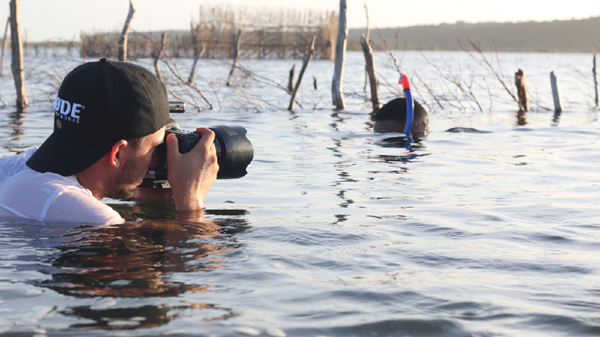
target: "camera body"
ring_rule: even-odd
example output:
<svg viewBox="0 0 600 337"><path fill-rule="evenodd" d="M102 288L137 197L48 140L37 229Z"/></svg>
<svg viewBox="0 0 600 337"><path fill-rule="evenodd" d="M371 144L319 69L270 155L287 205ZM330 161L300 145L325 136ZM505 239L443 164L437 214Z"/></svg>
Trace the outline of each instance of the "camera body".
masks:
<svg viewBox="0 0 600 337"><path fill-rule="evenodd" d="M247 130L240 126L233 126L219 125L208 128L215 133L215 138L214 142L219 168L217 175L217 179L234 179L244 177L247 173L246 169L253 158L253 146L246 136ZM175 120L171 119L166 128L165 141L156 148L160 164L156 167L150 168L146 177L140 187L161 188L170 188L167 178L168 169L167 166L167 155L166 136L171 133L175 134L178 139L179 152L183 154L191 151L202 137L196 132L182 131ZM185 112L185 103L181 102L170 102L170 112Z"/></svg>

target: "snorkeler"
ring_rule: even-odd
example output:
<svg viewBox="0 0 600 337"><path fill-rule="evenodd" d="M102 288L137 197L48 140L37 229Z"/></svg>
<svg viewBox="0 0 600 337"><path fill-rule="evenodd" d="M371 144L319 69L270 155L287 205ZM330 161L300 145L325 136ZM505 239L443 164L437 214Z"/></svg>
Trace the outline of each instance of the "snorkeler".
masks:
<svg viewBox="0 0 600 337"><path fill-rule="evenodd" d="M402 97L401 98L397 98L387 103L376 112L374 118L375 121L374 126L374 132L396 132L403 133L406 124L407 110L406 98ZM414 100L414 116L411 133L414 138L418 138L426 136L429 131L429 124L428 115L426 111L418 101Z"/></svg>

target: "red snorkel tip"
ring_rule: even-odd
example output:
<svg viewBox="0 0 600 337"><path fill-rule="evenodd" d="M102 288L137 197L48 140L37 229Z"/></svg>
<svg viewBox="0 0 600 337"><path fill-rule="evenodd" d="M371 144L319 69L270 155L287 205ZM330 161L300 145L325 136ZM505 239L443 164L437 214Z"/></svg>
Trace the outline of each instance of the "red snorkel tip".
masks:
<svg viewBox="0 0 600 337"><path fill-rule="evenodd" d="M403 90L410 90L410 83L407 76L402 74L401 75L398 83L403 86Z"/></svg>

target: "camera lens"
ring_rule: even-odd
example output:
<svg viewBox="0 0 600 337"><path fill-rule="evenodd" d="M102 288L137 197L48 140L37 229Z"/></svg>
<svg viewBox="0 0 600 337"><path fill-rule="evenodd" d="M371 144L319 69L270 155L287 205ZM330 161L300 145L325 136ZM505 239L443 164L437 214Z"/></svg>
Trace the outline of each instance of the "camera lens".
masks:
<svg viewBox="0 0 600 337"><path fill-rule="evenodd" d="M220 167L217 177L219 179L226 179L241 178L247 174L246 168L252 160L254 152L252 145L246 136L247 130L240 126L230 126L220 125L208 128L215 132L215 145L217 152L218 163Z"/></svg>
<svg viewBox="0 0 600 337"><path fill-rule="evenodd" d="M216 154L219 166L219 170L217 174L217 179L234 179L244 177L247 173L246 169L252 160L254 152L252 145L246 136L247 130L240 126L231 126L220 125L208 128L215 133L214 143L216 150ZM167 180L167 153L166 140L156 148L160 162L159 166L149 169L148 174L141 186L146 187L165 188L170 187ZM173 120L167 125L166 134L173 133L177 136L178 140L180 153L187 153L197 144L201 137L197 132L188 132L181 130L176 122Z"/></svg>

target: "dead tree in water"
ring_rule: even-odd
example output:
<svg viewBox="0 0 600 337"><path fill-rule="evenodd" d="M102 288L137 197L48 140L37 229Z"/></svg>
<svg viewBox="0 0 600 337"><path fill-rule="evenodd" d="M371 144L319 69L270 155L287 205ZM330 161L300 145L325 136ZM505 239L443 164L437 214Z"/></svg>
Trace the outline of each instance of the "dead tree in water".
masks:
<svg viewBox="0 0 600 337"><path fill-rule="evenodd" d="M366 32L364 37L367 42L370 40L370 35L369 18L367 4L365 3L364 5L366 17ZM366 91L369 73L368 66L367 64L365 67L365 73L364 86L363 91L367 92ZM361 46L362 44L362 38L361 40ZM363 46L363 52L364 50L364 44ZM379 107L376 108L379 109Z"/></svg>
<svg viewBox="0 0 600 337"><path fill-rule="evenodd" d="M520 111L529 111L529 104L528 99L527 86L524 72L520 68L515 74L515 84L517 88L518 96L518 102Z"/></svg>
<svg viewBox="0 0 600 337"><path fill-rule="evenodd" d="M291 111L295 102L297 93L301 84L304 73L310 60L314 54L314 47L316 36L314 36L310 44L306 55L303 61L303 65L299 74L297 82L292 92L292 96L288 109L289 110Z"/></svg>
<svg viewBox="0 0 600 337"><path fill-rule="evenodd" d="M10 16L9 16L6 23L3 41L1 58L0 63L0 76L4 76L4 64L5 54L5 50L8 44L7 37L7 33L9 28L10 22Z"/></svg>
<svg viewBox="0 0 600 337"><path fill-rule="evenodd" d="M229 75L228 80L226 84L227 86L231 86L232 84L232 80L233 76L236 66L239 54L240 41L241 37L241 30L239 30L237 35L233 35L232 37L234 48L233 63L232 68Z"/></svg>
<svg viewBox="0 0 600 337"><path fill-rule="evenodd" d="M288 89L290 93L293 91L294 87L295 69L295 64L294 64L289 73L288 82Z"/></svg>
<svg viewBox="0 0 600 337"><path fill-rule="evenodd" d="M480 46L479 40L477 44L469 39L468 41L476 52L479 54L479 59L475 56L468 50L463 47L460 43L460 41L458 41L459 46L483 66L489 69L512 99L519 105L519 109L522 109L521 103L518 98L514 95L508 87L505 82L502 78L498 70L492 65L483 52ZM528 111L528 106L526 110L523 111Z"/></svg>
<svg viewBox="0 0 600 337"><path fill-rule="evenodd" d="M201 58L203 54L205 49L203 43L198 50L198 51L195 56L193 64L191 70L190 75L188 79L188 83L191 84L195 76L195 73L198 60L199 59Z"/></svg>
<svg viewBox="0 0 600 337"><path fill-rule="evenodd" d="M10 5L11 31L11 42L12 56L11 67L15 84L17 96L16 106L18 110L22 110L28 103L25 85L23 65L23 60L22 39L20 33L20 0L11 0Z"/></svg>
<svg viewBox="0 0 600 337"><path fill-rule="evenodd" d="M127 18L121 35L118 44L119 48L118 61L126 61L127 57L127 50L128 36L131 22L135 13L134 0L130 0L130 6Z"/></svg>
<svg viewBox="0 0 600 337"><path fill-rule="evenodd" d="M373 109L373 113L377 112L380 106L379 99L379 91L376 74L374 61L373 60L373 53L368 41L364 34L361 38L361 43L366 63L366 70L369 77L369 80L371 92L371 98Z"/></svg>
<svg viewBox="0 0 600 337"><path fill-rule="evenodd" d="M593 70L592 68L594 83L595 105L597 107L599 104L598 82L597 62L596 61L596 54L594 54L593 61Z"/></svg>
<svg viewBox="0 0 600 337"><path fill-rule="evenodd" d="M164 81L161 74L159 62L161 57L163 56L165 46L167 39L167 35L164 31L162 34L161 44L154 62L154 65L157 77L164 83Z"/></svg>
<svg viewBox="0 0 600 337"><path fill-rule="evenodd" d="M550 74L551 82L551 86L553 97L554 104L555 108L555 112L559 112L562 111L562 107L560 94L559 87L558 79L555 75L553 70Z"/></svg>
<svg viewBox="0 0 600 337"><path fill-rule="evenodd" d="M332 84L332 91L333 103L336 107L336 109L341 110L345 109L345 104L342 89L343 75L345 63L345 55L347 42L348 30L347 22L346 18L347 6L346 0L340 0L340 9L339 16L338 33L336 47L334 73Z"/></svg>

